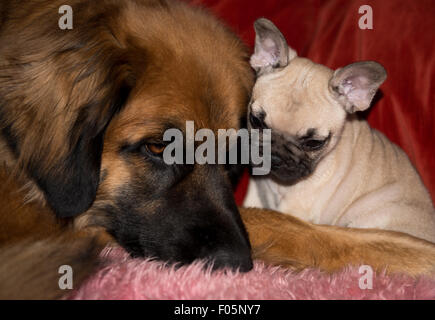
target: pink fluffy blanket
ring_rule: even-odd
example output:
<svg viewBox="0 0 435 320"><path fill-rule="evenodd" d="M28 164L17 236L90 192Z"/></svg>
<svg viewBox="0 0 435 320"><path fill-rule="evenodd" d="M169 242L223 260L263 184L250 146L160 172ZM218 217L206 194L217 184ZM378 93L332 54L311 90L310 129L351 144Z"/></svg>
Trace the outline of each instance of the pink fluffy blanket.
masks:
<svg viewBox="0 0 435 320"><path fill-rule="evenodd" d="M402 275L388 276L383 273L374 274L372 289L360 290L360 275L358 268L349 268L333 275L328 275L316 270L306 270L300 273L294 273L282 268L267 266L257 261L253 270L244 274L226 271L211 272L203 269L203 264L199 262L176 269L167 266L163 263L148 260L132 259L122 249L109 249L104 254L109 262L103 267L90 279L69 297L73 299L224 299L230 300L235 299L338 299L435 299L435 279L423 278L415 279Z"/></svg>

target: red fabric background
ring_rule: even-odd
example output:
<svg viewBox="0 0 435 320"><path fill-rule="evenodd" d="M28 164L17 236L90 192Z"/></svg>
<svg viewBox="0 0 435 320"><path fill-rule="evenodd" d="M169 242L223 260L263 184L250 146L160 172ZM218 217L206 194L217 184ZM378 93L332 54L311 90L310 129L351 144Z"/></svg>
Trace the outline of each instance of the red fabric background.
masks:
<svg viewBox="0 0 435 320"><path fill-rule="evenodd" d="M297 50L298 54L335 69L358 60L374 60L383 64L388 73L388 78L381 88L380 98L366 115L370 124L384 133L394 142L403 148L419 171L434 200L435 200L435 142L435 113L432 109L434 102L434 85L433 78L435 67L435 1L431 0L303 0L196 0L192 2L207 7L228 24L252 47L254 42L253 22L260 17L265 17L273 21L283 33L291 47ZM359 30L358 21L361 16L358 12L359 7L367 4L373 8L373 30ZM246 189L247 177L245 177L236 195L238 202L242 201Z"/></svg>

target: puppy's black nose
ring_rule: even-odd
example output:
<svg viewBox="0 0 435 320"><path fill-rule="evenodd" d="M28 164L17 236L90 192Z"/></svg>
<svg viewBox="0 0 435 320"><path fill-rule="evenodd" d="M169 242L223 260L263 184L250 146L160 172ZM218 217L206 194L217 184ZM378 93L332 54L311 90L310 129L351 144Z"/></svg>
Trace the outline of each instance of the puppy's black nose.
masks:
<svg viewBox="0 0 435 320"><path fill-rule="evenodd" d="M267 124L266 126L264 119L265 119L265 113L263 112L258 113L260 114L255 114L252 112L250 112L249 115L249 120L252 127L252 128L257 129L263 129L267 128Z"/></svg>

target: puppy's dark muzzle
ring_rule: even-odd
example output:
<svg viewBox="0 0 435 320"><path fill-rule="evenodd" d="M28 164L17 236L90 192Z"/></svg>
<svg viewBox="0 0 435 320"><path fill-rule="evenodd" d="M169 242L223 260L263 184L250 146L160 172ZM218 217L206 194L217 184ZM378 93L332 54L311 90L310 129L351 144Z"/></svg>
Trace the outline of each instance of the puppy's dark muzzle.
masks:
<svg viewBox="0 0 435 320"><path fill-rule="evenodd" d="M312 173L312 169L309 163L304 162L302 159L298 159L295 155L287 151L280 154L272 153L271 159L272 161L271 176L283 183L287 184L291 184L295 183L301 179L308 176Z"/></svg>
<svg viewBox="0 0 435 320"><path fill-rule="evenodd" d="M265 122L265 113L262 113L256 114L251 111L249 114L249 122L252 129L267 129L268 127Z"/></svg>

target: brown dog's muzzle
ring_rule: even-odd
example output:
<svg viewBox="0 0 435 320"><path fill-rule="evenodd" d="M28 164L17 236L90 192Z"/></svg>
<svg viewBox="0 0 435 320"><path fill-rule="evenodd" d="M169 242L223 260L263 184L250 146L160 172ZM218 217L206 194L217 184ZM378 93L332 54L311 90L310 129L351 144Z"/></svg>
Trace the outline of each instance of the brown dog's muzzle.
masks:
<svg viewBox="0 0 435 320"><path fill-rule="evenodd" d="M116 200L116 204L104 207L104 211L108 213L105 227L117 240L124 247L134 256L155 258L177 264L188 264L197 259L204 260L215 269L227 267L245 272L252 269L251 249L248 237L233 196L231 184L223 167L216 165L196 165L188 167L183 165L175 169L177 173L167 174L157 179L158 183L154 183L133 179L138 184L127 186ZM163 172L159 169L158 174ZM157 178L147 175L153 179Z"/></svg>

